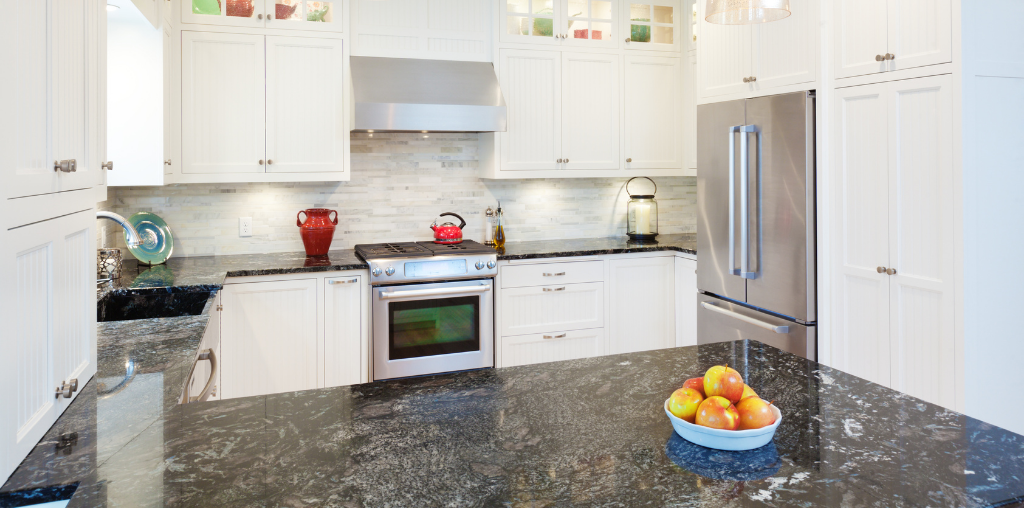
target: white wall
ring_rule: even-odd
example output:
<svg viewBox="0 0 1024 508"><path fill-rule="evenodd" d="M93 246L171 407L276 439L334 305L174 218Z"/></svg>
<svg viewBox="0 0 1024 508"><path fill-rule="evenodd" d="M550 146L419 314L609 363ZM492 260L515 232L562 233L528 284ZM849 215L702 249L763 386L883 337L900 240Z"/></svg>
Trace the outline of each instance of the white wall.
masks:
<svg viewBox="0 0 1024 508"><path fill-rule="evenodd" d="M118 2L120 9L108 12L107 106L108 144L107 150L108 160L115 161L114 171L108 172L108 186L140 185L153 182L163 182L163 40L161 31L153 27L132 2L123 0Z"/></svg>

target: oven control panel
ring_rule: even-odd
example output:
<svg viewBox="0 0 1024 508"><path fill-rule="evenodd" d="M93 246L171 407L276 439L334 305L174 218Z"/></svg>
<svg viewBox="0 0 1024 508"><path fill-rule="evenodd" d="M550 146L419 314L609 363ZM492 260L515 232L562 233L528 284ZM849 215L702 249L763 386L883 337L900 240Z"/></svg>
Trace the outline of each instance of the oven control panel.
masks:
<svg viewBox="0 0 1024 508"><path fill-rule="evenodd" d="M445 256L423 257L404 259L392 259L370 260L371 283L378 284L400 282L451 280L471 278L492 277L497 273L497 263L496 254L452 257Z"/></svg>

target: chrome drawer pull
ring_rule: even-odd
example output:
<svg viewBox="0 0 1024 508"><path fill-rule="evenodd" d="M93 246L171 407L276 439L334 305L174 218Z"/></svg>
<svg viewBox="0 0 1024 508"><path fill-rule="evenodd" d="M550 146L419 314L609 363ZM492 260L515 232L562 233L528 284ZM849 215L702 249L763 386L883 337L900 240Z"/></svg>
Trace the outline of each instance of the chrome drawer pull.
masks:
<svg viewBox="0 0 1024 508"><path fill-rule="evenodd" d="M542 288L542 291L546 292L559 291L563 291L567 288L565 287L560 287L558 288L553 288L555 289L549 288Z"/></svg>
<svg viewBox="0 0 1024 508"><path fill-rule="evenodd" d="M565 338L567 334L566 333L562 333L562 334L551 336L553 335L543 335L543 339L552 339Z"/></svg>
<svg viewBox="0 0 1024 508"><path fill-rule="evenodd" d="M211 365L211 372L206 384L199 395L188 398L188 403L201 401L208 397L214 386L215 381L218 375L218 364L214 349L206 349L201 352L192 368L193 372L198 361L209 361ZM189 380L191 381L192 375L190 373Z"/></svg>
<svg viewBox="0 0 1024 508"><path fill-rule="evenodd" d="M542 276L548 277L557 276L562 276L566 275L566 272L562 272L552 273L546 272L541 274L543 275Z"/></svg>
<svg viewBox="0 0 1024 508"><path fill-rule="evenodd" d="M332 280L328 281L328 284L332 285L339 284L349 284L358 282L358 278L352 278L354 279L344 280Z"/></svg>

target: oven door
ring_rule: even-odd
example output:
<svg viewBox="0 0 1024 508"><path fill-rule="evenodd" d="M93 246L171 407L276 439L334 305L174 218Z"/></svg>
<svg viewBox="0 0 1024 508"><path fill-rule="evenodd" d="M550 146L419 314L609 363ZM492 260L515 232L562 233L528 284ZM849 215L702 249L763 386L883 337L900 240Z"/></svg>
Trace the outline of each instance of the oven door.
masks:
<svg viewBox="0 0 1024 508"><path fill-rule="evenodd" d="M493 342L493 279L374 287L372 294L373 334L373 380L379 380L491 367L494 363Z"/></svg>

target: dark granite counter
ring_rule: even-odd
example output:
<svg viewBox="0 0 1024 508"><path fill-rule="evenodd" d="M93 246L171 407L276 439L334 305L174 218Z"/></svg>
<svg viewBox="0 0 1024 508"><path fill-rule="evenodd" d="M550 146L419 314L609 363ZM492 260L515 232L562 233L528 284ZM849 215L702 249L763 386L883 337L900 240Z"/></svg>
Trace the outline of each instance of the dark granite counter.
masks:
<svg viewBox="0 0 1024 508"><path fill-rule="evenodd" d="M61 420L3 488L3 492L79 482L70 506L661 506L999 506L1024 501L1024 437L1003 430L761 344L735 342L511 368L487 370L180 406L170 403L176 395L162 388L175 373L143 383L142 373L118 397L135 390L134 402L157 416L151 423L122 406L111 407L91 381ZM750 452L718 452L695 446L675 436L662 408L663 400L687 378L723 362L739 367L750 385L780 408L784 417L772 444ZM159 350L147 344L137 356L158 363L191 345L167 325ZM145 428L138 437L126 442L122 430L127 424ZM73 446L60 438L76 431Z"/></svg>
<svg viewBox="0 0 1024 508"><path fill-rule="evenodd" d="M642 243L630 241L627 237L587 238L583 239L529 241L507 243L504 252L499 253L498 260L508 260L579 256L664 251L673 251L696 255L696 234L672 234L670 235L659 235L657 243Z"/></svg>

